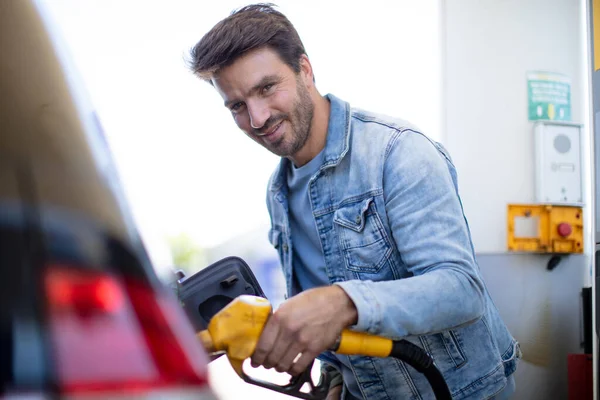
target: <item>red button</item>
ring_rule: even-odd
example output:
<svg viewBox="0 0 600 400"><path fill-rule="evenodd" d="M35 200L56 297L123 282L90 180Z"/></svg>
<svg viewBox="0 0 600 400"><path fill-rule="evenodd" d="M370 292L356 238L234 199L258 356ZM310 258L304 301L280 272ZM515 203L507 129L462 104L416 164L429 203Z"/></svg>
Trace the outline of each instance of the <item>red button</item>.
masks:
<svg viewBox="0 0 600 400"><path fill-rule="evenodd" d="M567 223L560 223L558 226L558 234L563 237L568 237L572 232L572 228L571 224Z"/></svg>

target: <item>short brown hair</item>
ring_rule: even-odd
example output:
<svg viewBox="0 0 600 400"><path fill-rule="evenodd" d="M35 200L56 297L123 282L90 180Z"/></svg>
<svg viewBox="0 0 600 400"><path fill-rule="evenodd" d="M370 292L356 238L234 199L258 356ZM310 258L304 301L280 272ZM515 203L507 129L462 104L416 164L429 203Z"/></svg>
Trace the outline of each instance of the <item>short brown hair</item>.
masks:
<svg viewBox="0 0 600 400"><path fill-rule="evenodd" d="M210 82L212 76L222 68L232 64L238 58L249 51L266 47L273 49L286 64L296 73L300 73L300 58L302 54L306 54L303 43L291 22L280 12L275 9L273 4L260 3L246 6L233 12L229 16L218 23L190 50L190 69L201 78Z"/></svg>

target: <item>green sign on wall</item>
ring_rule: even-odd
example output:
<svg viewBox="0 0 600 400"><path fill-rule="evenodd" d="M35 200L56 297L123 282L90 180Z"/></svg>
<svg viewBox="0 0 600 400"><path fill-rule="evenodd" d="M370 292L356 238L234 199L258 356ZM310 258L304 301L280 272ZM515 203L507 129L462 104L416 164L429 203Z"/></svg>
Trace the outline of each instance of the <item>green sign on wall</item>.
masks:
<svg viewBox="0 0 600 400"><path fill-rule="evenodd" d="M528 89L528 110L529 120L546 120L571 121L571 103L570 80L568 76L561 74L549 72L536 71L527 73Z"/></svg>

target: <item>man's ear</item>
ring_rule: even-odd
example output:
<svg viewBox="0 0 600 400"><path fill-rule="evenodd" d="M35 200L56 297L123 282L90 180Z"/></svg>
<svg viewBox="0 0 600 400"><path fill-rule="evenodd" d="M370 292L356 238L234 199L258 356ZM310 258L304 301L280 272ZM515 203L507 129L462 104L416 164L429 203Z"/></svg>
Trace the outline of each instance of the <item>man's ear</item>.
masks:
<svg viewBox="0 0 600 400"><path fill-rule="evenodd" d="M314 86L314 78L312 66L308 57L305 53L300 56L300 73L307 88Z"/></svg>

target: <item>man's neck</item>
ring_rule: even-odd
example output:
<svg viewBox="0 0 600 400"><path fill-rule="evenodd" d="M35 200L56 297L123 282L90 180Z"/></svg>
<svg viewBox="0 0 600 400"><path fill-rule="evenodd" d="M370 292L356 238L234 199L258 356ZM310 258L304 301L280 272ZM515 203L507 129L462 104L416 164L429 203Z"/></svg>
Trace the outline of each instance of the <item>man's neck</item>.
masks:
<svg viewBox="0 0 600 400"><path fill-rule="evenodd" d="M318 92L313 96L314 100L314 112L311 125L311 128L308 139L303 148L291 157L289 157L296 167L303 166L319 154L324 148L326 144L327 136L331 105L328 99L322 96Z"/></svg>

